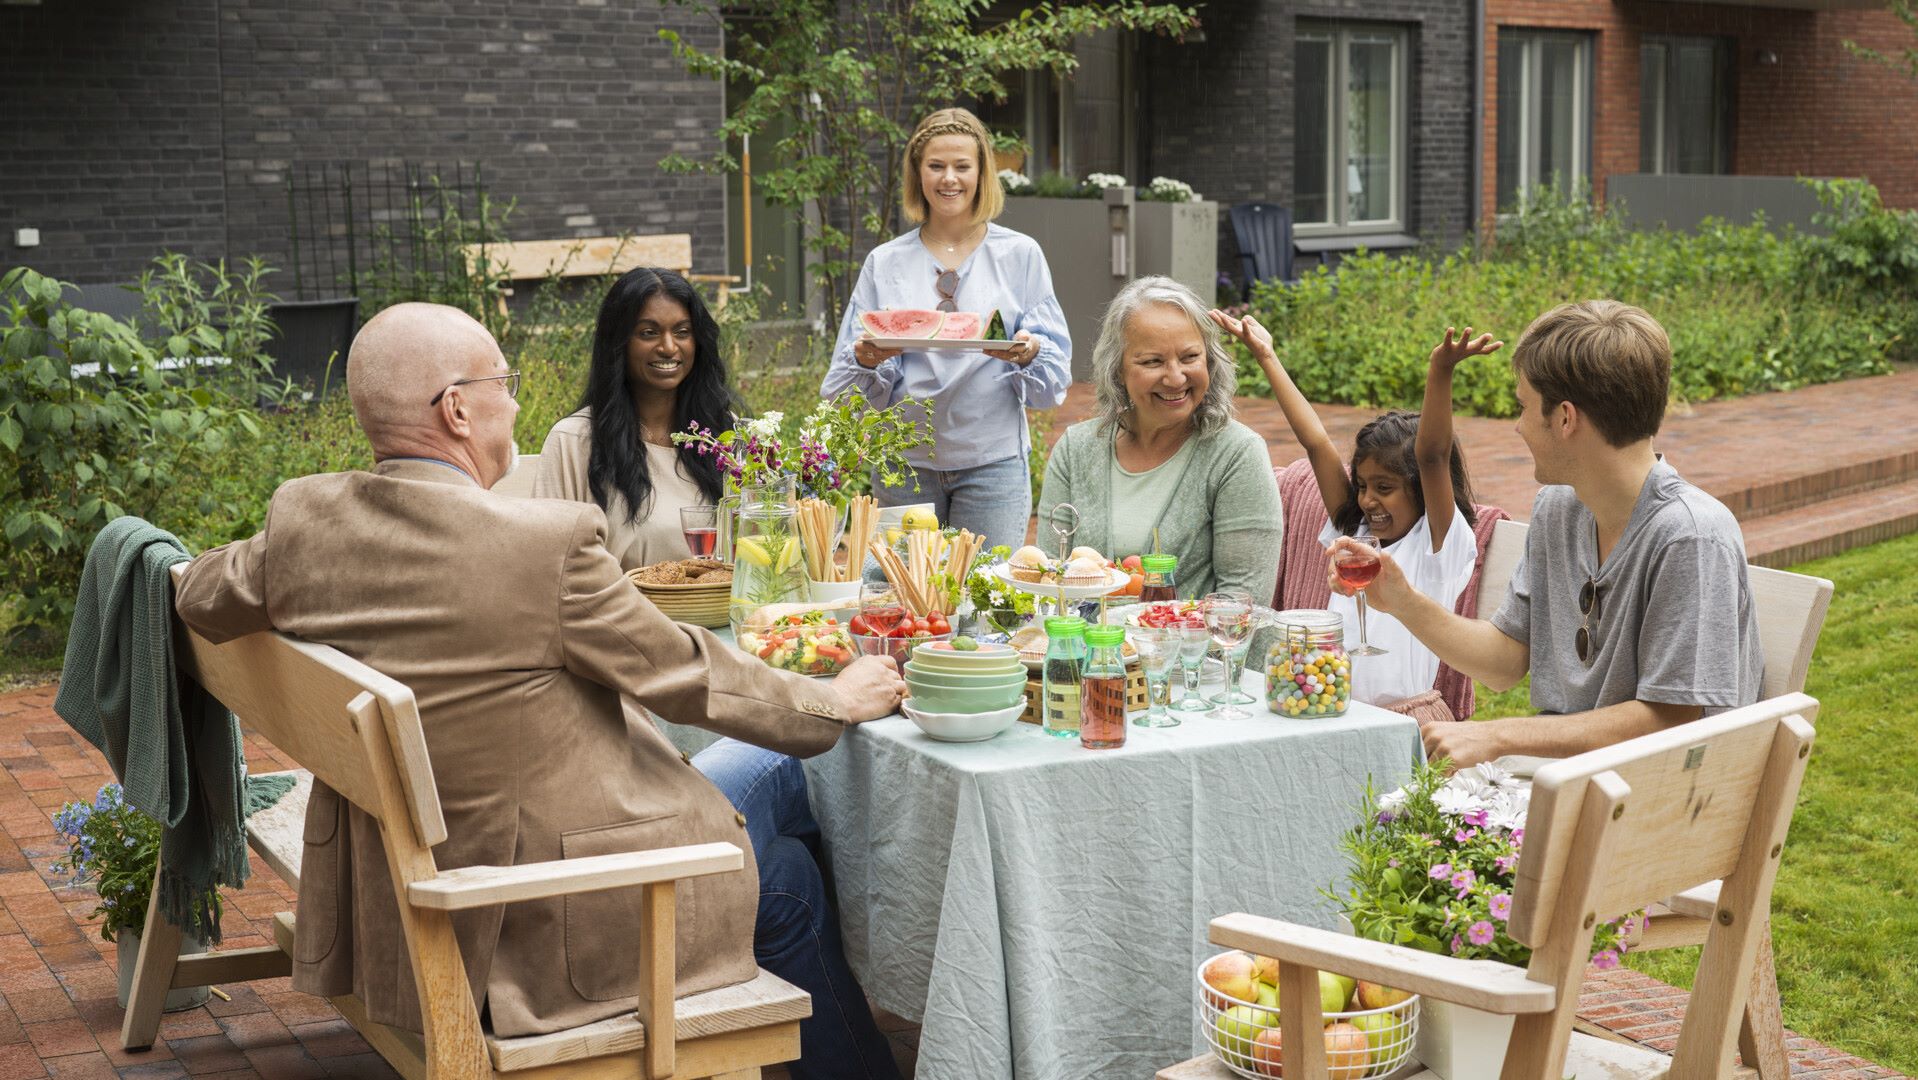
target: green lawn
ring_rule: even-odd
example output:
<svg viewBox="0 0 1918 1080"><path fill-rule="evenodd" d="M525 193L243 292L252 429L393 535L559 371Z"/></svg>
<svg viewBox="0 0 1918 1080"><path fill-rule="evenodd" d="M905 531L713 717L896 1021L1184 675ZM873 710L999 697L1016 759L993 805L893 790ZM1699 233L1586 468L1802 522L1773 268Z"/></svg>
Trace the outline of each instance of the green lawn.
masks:
<svg viewBox="0 0 1918 1080"><path fill-rule="evenodd" d="M1834 580L1836 590L1805 689L1821 702L1816 744L1775 888L1773 912L1778 980L1787 1027L1882 1065L1918 1076L1918 827L1918 738L1914 738L1912 703L1918 696L1918 535L1913 535L1792 568ZM1630 966L1676 985L1690 987L1697 949L1651 953L1629 959ZM1508 693L1481 697L1481 717L1528 712L1524 686Z"/></svg>

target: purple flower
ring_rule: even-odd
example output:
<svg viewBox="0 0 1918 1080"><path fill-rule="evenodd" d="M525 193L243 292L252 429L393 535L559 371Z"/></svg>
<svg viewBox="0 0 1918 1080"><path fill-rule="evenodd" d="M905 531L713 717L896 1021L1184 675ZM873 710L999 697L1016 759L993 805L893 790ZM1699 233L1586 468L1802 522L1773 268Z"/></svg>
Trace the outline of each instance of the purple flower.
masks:
<svg viewBox="0 0 1918 1080"><path fill-rule="evenodd" d="M1388 825L1396 820L1396 816L1388 811L1380 811L1376 816L1377 824L1381 826Z"/></svg>
<svg viewBox="0 0 1918 1080"><path fill-rule="evenodd" d="M1488 820L1488 812L1482 809L1471 811L1461 816L1466 824L1477 827L1484 827Z"/></svg>
<svg viewBox="0 0 1918 1080"><path fill-rule="evenodd" d="M1490 913L1495 917L1503 921L1509 919L1512 901L1511 894L1501 893L1492 897L1490 901Z"/></svg>
<svg viewBox="0 0 1918 1080"><path fill-rule="evenodd" d="M1389 858L1387 864L1389 868L1398 868L1401 864L1400 860L1394 857L1395 858Z"/></svg>
<svg viewBox="0 0 1918 1080"><path fill-rule="evenodd" d="M1451 863L1440 863L1432 866L1428 872L1428 876L1432 879L1437 880L1443 880L1450 876L1452 869Z"/></svg>
<svg viewBox="0 0 1918 1080"><path fill-rule="evenodd" d="M1450 945L1452 954L1456 955L1462 950L1463 946L1462 938L1455 934L1451 939Z"/></svg>
<svg viewBox="0 0 1918 1080"><path fill-rule="evenodd" d="M1523 827L1512 830L1511 839L1514 847L1522 845L1525 831Z"/></svg>
<svg viewBox="0 0 1918 1080"><path fill-rule="evenodd" d="M1618 952L1612 949L1605 949L1594 955L1591 961L1592 965L1602 970L1610 970L1619 966L1620 960Z"/></svg>
<svg viewBox="0 0 1918 1080"><path fill-rule="evenodd" d="M1495 936L1496 931L1491 921L1481 920L1472 925L1466 934L1472 944L1483 946L1491 943Z"/></svg>
<svg viewBox="0 0 1918 1080"><path fill-rule="evenodd" d="M1457 843L1465 843L1478 836L1479 832L1477 828L1468 829L1462 828L1455 831L1453 840Z"/></svg>

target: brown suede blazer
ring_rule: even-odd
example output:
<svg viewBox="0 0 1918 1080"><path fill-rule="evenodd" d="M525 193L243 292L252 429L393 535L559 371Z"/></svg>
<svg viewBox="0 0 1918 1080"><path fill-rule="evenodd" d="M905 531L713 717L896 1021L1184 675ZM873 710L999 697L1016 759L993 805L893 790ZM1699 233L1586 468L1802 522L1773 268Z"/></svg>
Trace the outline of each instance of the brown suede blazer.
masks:
<svg viewBox="0 0 1918 1080"><path fill-rule="evenodd" d="M804 757L831 749L843 729L839 701L827 685L768 668L705 631L670 622L629 583L605 545L606 521L595 504L495 496L449 465L401 458L365 471L290 480L275 492L264 531L194 560L175 601L181 619L215 643L270 628L334 647L408 686L416 695L449 836L433 853L439 869L532 862L712 841L734 842L747 852L746 871L691 879L678 889L677 984L682 995L749 980L759 887L742 816L651 724L622 713L622 693L664 718ZM625 889L478 910L453 916L472 991L501 1037L547 1033L632 1011L638 991L640 889ZM317 783L307 814L293 985L321 997L355 992L374 1020L420 1031L418 1003L376 822Z"/></svg>

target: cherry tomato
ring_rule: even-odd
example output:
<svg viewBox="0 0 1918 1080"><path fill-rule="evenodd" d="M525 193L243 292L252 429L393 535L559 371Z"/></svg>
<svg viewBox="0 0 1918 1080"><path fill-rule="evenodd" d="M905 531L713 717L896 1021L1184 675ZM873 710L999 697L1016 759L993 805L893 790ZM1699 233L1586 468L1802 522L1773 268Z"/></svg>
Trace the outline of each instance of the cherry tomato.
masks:
<svg viewBox="0 0 1918 1080"><path fill-rule="evenodd" d="M855 614L851 620L850 625L851 632L858 635L870 635L871 631L868 622L863 614Z"/></svg>
<svg viewBox="0 0 1918 1080"><path fill-rule="evenodd" d="M942 635L950 633L951 629L948 621L942 616L935 615L929 619L929 631L935 635Z"/></svg>

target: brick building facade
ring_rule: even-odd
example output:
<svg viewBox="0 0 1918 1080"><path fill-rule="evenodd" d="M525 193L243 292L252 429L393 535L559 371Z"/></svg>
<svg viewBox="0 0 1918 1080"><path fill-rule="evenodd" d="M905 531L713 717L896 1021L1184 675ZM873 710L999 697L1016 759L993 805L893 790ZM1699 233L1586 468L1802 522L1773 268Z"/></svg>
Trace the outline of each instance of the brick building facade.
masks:
<svg viewBox="0 0 1918 1080"><path fill-rule="evenodd" d="M165 247L205 258L259 253L284 266L288 236L286 175L296 162L347 159L485 163L489 191L517 201L510 228L517 238L671 231L692 233L696 267L717 267L725 261L725 190L719 178L662 175L655 163L668 152L707 153L724 104L717 84L688 75L656 32L667 25L706 48L719 42L719 29L672 5L594 0L532 5L495 0L426 0L373 4L340 0L104 0L0 8L0 265L22 263L78 283L128 280ZM16 228L39 229L38 248L14 247Z"/></svg>
<svg viewBox="0 0 1918 1080"><path fill-rule="evenodd" d="M1874 0L1815 0L1792 6L1668 2L1664 0L1486 0L1484 71L1485 130L1480 197L1486 208L1505 203L1514 178L1500 176L1500 108L1512 105L1513 79L1499 67L1514 56L1514 41L1556 35L1586 52L1591 67L1586 114L1586 174L1601 198L1611 175L1656 172L1708 172L1753 176L1852 176L1870 179L1891 206L1918 206L1918 97L1918 79L1852 55L1847 40L1895 56L1914 43L1912 32ZM1660 84L1666 73L1701 90L1713 83L1723 128L1714 161L1701 151L1683 167L1661 167L1644 125L1663 123L1663 114L1646 96L1674 92ZM1677 61L1660 66L1664 42L1684 50L1700 64L1710 49L1717 78L1706 79Z"/></svg>

